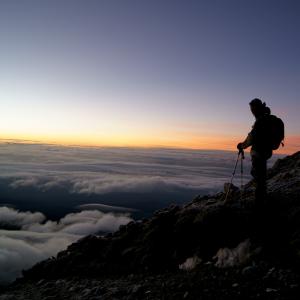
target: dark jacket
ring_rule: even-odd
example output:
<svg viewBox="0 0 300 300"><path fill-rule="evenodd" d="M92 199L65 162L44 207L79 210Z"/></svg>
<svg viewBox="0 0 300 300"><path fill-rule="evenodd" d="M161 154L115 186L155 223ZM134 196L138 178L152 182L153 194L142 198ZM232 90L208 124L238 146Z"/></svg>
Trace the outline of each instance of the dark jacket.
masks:
<svg viewBox="0 0 300 300"><path fill-rule="evenodd" d="M270 124L269 119L270 115L268 114L264 114L264 115L257 117L255 122L250 133L248 135L244 143L245 147L252 146L251 150L251 154L254 155L258 155L263 158L266 159L270 158L272 155L272 148L271 146L269 134L270 132L269 128Z"/></svg>

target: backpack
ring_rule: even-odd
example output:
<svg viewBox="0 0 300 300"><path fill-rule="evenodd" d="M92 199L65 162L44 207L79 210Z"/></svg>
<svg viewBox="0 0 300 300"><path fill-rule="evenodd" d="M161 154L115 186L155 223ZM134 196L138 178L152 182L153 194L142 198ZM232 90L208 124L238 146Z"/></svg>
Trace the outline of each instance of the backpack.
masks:
<svg viewBox="0 0 300 300"><path fill-rule="evenodd" d="M270 146L272 150L276 150L280 147L280 143L283 147L284 145L283 141L284 139L284 124L282 120L274 115L269 115L268 120L268 130L269 140Z"/></svg>

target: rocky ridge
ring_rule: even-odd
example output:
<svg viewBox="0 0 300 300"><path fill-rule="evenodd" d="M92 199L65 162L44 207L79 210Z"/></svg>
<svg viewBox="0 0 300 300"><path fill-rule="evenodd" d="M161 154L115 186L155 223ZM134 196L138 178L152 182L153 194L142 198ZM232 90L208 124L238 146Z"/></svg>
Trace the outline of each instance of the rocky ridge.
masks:
<svg viewBox="0 0 300 300"><path fill-rule="evenodd" d="M156 212L152 218L134 222L122 227L116 232L103 237L95 236L87 236L58 254L56 258L51 258L38 264L24 272L24 277L2 291L1 299L225 299L253 299L261 296L265 299L299 299L300 288L300 151L283 159L278 160L268 173L268 188L269 194L264 208L257 212L252 208L254 188L252 180L246 184L242 194L239 189L232 187L229 196L229 201L224 204L225 192L210 196L198 197L182 207L172 206Z"/></svg>

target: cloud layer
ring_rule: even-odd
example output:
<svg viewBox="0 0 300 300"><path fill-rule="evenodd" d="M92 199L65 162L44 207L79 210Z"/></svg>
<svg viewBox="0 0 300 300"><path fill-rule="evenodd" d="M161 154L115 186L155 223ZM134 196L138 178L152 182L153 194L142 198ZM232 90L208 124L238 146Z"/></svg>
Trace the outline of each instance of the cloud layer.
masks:
<svg viewBox="0 0 300 300"><path fill-rule="evenodd" d="M50 145L12 144L0 144L0 162L2 169L0 179L8 179L12 188L35 187L45 191L55 187L65 187L71 192L85 194L106 194L112 192L137 192L162 191L178 189L193 189L199 191L203 189L217 190L221 188L224 183L230 177L236 156L231 152L164 149L138 149L116 148L98 148L64 147ZM245 160L246 170L249 165L249 160ZM247 172L244 173L247 179Z"/></svg>
<svg viewBox="0 0 300 300"><path fill-rule="evenodd" d="M20 275L22 269L26 269L38 262L51 256L55 256L58 252L64 249L69 245L85 235L92 234L116 231L120 225L124 225L132 220L128 215L120 214L104 213L96 210L84 211L68 214L57 222L49 220L46 221L46 217L42 213L36 212L21 212L12 208L4 207L0 207L0 215L1 225L5 227L19 226L21 230L4 230L0 229L0 283L6 283L13 280Z"/></svg>

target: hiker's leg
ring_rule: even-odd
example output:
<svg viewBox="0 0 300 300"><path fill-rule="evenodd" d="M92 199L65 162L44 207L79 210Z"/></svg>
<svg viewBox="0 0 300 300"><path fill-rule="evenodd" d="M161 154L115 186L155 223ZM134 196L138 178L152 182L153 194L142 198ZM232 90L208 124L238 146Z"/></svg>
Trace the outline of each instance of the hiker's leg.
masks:
<svg viewBox="0 0 300 300"><path fill-rule="evenodd" d="M266 203L267 190L266 189L266 178L267 168L267 164L266 160L262 159L259 162L259 175L257 179L257 184L255 196L260 205L264 206Z"/></svg>
<svg viewBox="0 0 300 300"><path fill-rule="evenodd" d="M256 187L255 192L255 206L258 208L262 208L264 205L266 201L266 179L267 167L267 163L266 159L264 159L258 156L252 156L252 168L251 173L254 179Z"/></svg>

